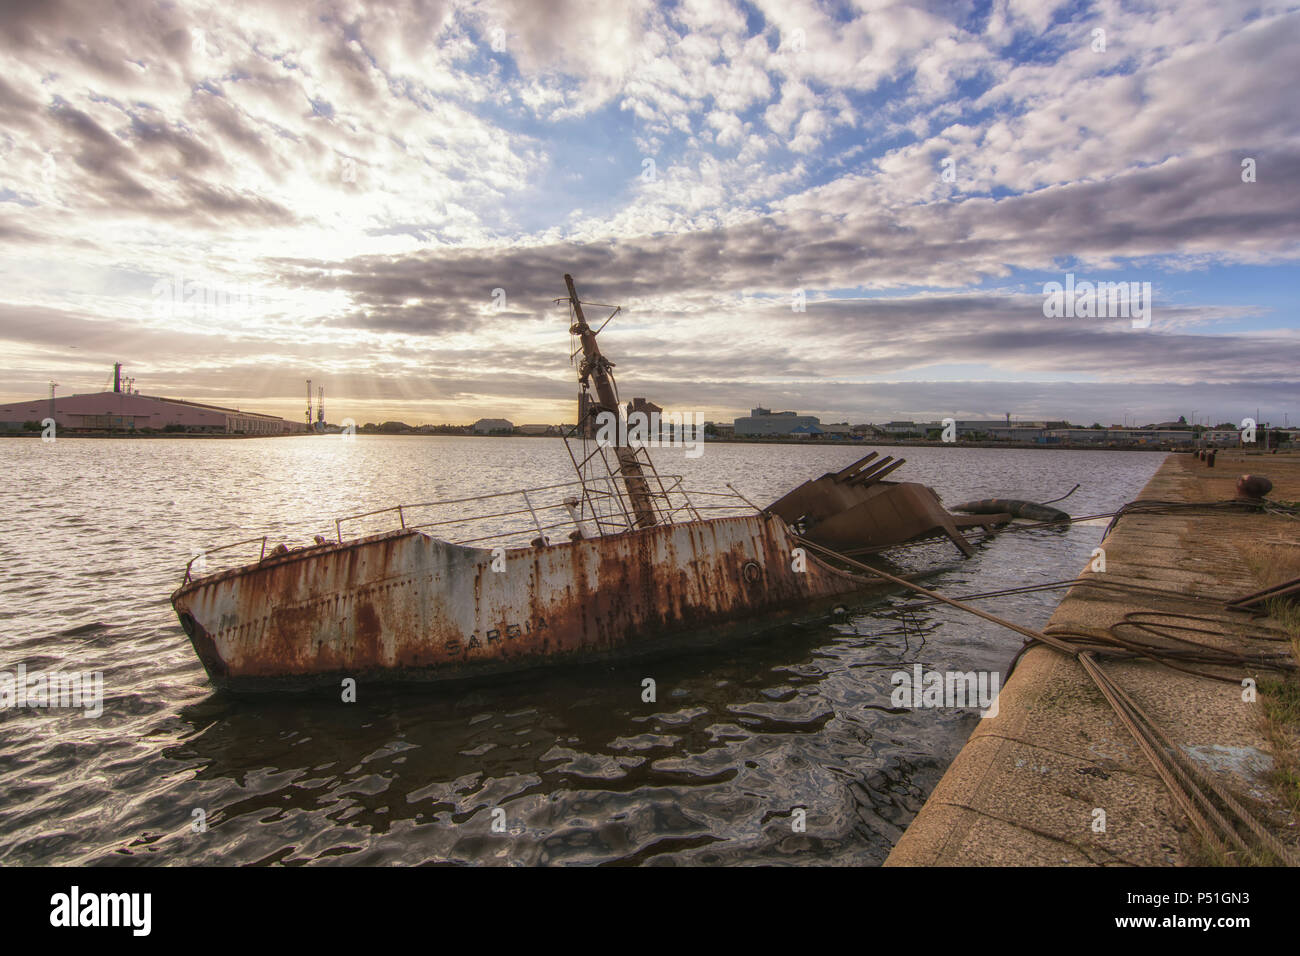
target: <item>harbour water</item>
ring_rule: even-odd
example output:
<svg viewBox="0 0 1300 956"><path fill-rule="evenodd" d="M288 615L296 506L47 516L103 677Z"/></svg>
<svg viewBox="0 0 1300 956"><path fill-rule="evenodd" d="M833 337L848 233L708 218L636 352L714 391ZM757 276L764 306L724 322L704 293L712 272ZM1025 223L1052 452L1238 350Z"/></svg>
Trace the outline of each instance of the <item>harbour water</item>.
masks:
<svg viewBox="0 0 1300 956"><path fill-rule="evenodd" d="M907 595L892 595L820 623L774 630L744 644L657 659L534 672L491 681L399 689L363 687L358 702L289 694L244 699L214 694L167 601L195 550L264 533L295 546L332 531L334 517L391 505L572 480L564 443L551 439L317 436L268 440L12 440L1 442L0 670L101 672L103 714L33 708L0 710L0 864L425 864L879 864L980 718L973 708L898 709L890 705L891 674L911 669L1003 672L1020 646L1020 637L945 608L899 611ZM1064 505L1074 514L1106 512L1135 497L1165 456L1139 452L908 448L897 479L928 483L949 503L995 495L1043 500L1083 485ZM905 566L939 568L926 583L954 595L1074 577L1101 538L1098 526L999 535L964 562L949 543L910 551ZM720 488L727 481L758 503L862 455L864 447L710 444L698 459L668 448L654 454L661 473L685 475L690 488ZM1061 594L1047 592L1000 599L997 613L1036 627L1045 622ZM657 701L642 700L646 677L656 681Z"/></svg>

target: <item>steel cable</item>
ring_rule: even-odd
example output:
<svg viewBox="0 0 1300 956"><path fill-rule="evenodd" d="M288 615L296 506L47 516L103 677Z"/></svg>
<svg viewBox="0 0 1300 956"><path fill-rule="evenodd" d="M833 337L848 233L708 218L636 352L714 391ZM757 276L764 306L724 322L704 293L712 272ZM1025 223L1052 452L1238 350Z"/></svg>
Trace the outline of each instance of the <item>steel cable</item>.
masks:
<svg viewBox="0 0 1300 956"><path fill-rule="evenodd" d="M858 561L797 535L792 535L793 540L823 555L928 597L1017 632L1034 641L1045 643L1078 660L1137 743L1174 799L1184 810L1199 832L1218 849L1224 850L1228 841L1243 852L1249 849L1239 830L1209 798L1207 791L1214 793L1243 826L1252 832L1271 853L1290 866L1300 866L1300 856L1277 840L1249 811L1182 755L1159 731L1141 708L1117 685L1095 657L1096 651L1065 640L1062 632L1037 631L989 613ZM1163 665L1179 670L1188 670L1180 664L1173 663L1167 653L1164 658L1153 658ZM1137 644L1138 650L1128 652L1150 656L1150 648ZM1109 638L1122 646L1129 642L1112 634ZM1202 630L1178 624L1179 629ZM1197 643L1182 638L1183 643Z"/></svg>

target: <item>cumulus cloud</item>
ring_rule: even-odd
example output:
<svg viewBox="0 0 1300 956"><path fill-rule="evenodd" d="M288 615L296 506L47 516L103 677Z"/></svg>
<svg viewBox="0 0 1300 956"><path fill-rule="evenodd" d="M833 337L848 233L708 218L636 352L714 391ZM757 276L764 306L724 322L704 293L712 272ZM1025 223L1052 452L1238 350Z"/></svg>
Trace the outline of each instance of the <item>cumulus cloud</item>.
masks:
<svg viewBox="0 0 1300 956"><path fill-rule="evenodd" d="M670 5L458 0L279 2L236 8L207 2L78 4L53 0L0 9L0 343L12 372L5 399L35 395L52 375L92 387L106 363L124 358L155 390L228 401L232 393L294 414L300 378L329 379L337 407L349 398L413 420L470 420L484 413L563 419L571 393L563 316L551 303L567 270L593 299L627 305L610 342L643 391L664 403L738 413L754 395L861 421L924 408L993 412L1018 401L1032 415L1100 417L1119 406L1166 418L1190 390L1205 389L1202 411L1220 400L1295 412L1292 320L1233 278L1247 266L1294 278L1300 247L1300 124L1289 80L1300 14L1268 4L1165 3L1084 5L998 0L992 6L694 0ZM1151 329L1044 318L1040 286L1064 273L1153 282L1157 296ZM152 308L156 282L175 275L261 290L255 314L176 318ZM789 309L795 289L808 301L805 313Z"/></svg>

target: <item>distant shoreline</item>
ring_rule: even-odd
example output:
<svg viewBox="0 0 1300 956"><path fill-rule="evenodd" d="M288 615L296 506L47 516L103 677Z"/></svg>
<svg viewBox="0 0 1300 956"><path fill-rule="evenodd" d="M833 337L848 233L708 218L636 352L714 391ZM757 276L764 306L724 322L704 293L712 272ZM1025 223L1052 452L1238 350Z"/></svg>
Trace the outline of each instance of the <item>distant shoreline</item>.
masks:
<svg viewBox="0 0 1300 956"><path fill-rule="evenodd" d="M94 440L113 439L264 439L287 437L306 437L306 433L295 435L240 434L214 433L95 433L65 432L56 434L55 440L88 439ZM0 438L31 439L41 440L42 436L40 431L34 432L0 432Z"/></svg>
<svg viewBox="0 0 1300 956"><path fill-rule="evenodd" d="M1109 445L1056 443L1052 444L1001 442L960 441L951 443L926 440L891 441L887 440L829 440L785 438L742 439L713 437L699 440L704 445L738 444L745 445L775 445L813 447L902 448L927 447L977 449L1022 449L1045 450L1138 451L1165 453L1188 452L1195 450L1192 446ZM206 440L300 438L336 438L340 432L286 434L282 435L212 433L77 433L58 434L58 440L87 439L94 440L117 439ZM358 431L356 435L368 437L445 438L484 439L489 438L543 439L560 439L555 435L487 435L443 433L385 432L367 432ZM0 438L41 439L41 432L0 432ZM1233 446L1218 446L1217 450L1244 451Z"/></svg>

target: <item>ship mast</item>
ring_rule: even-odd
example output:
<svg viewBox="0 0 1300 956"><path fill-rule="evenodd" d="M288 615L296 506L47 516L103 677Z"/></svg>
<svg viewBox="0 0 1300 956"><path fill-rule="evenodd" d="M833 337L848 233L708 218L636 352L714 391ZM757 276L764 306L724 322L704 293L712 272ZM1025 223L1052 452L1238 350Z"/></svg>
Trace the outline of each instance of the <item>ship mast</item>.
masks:
<svg viewBox="0 0 1300 956"><path fill-rule="evenodd" d="M564 275L575 320L570 332L580 337L583 359L579 373L580 381L585 388L589 377L595 387L597 411L611 413L616 423L619 418L618 400L610 372L612 365L601 353L596 340L597 334L587 324L572 276ZM636 527L643 528L654 526L656 521L650 490L640 463L634 450L620 443L622 429L616 429L614 451L635 517Z"/></svg>

